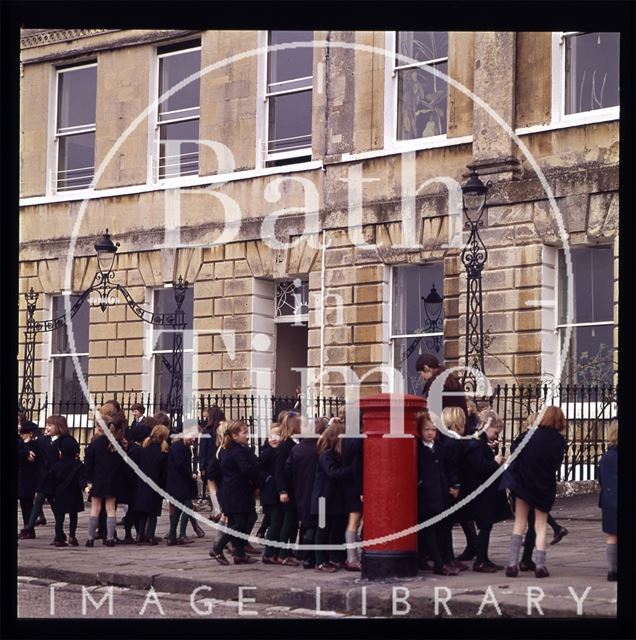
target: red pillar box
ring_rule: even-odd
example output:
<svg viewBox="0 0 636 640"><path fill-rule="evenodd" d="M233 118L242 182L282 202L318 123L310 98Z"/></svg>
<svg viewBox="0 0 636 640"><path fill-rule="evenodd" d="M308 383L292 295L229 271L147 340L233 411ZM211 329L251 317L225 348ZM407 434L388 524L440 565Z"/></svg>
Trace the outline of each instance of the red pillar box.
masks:
<svg viewBox="0 0 636 640"><path fill-rule="evenodd" d="M417 442L416 417L426 406L426 401L421 397L410 395L382 393L359 400L363 431L366 435L363 457L363 485L364 504L363 541L375 539L400 532L417 524ZM362 548L362 578L373 580L394 577L407 577L416 576L418 572L417 543L417 532L382 543ZM393 426L393 431L408 435L397 435L391 432L391 406L403 406L403 421Z"/></svg>

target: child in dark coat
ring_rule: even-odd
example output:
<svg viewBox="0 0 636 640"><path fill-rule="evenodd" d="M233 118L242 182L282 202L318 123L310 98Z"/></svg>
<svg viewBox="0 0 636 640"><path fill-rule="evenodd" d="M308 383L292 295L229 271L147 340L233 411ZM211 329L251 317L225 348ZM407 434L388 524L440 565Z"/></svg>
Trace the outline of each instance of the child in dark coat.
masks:
<svg viewBox="0 0 636 640"><path fill-rule="evenodd" d="M212 509L209 519L218 522L220 519L222 511L217 492L218 488L214 480L208 474L208 469L213 462L218 448L217 437L217 432L220 424L225 423L226 419L224 412L216 405L204 410L204 419L201 423L202 432L199 442L199 448L198 463L202 481L206 485L212 507Z"/></svg>
<svg viewBox="0 0 636 640"><path fill-rule="evenodd" d="M598 480L601 488L599 499L599 506L602 510L602 531L607 535L606 548L608 567L607 581L617 581L617 567L618 489L618 421L614 419L610 428L609 437L610 446L601 459L599 466Z"/></svg>
<svg viewBox="0 0 636 640"><path fill-rule="evenodd" d="M229 561L222 550L232 540L234 549L234 564L249 564L257 561L247 556L245 550L247 538L234 535L234 531L248 536L253 522L253 515L255 509L254 490L266 480L259 468L257 459L249 448L249 429L243 421L233 421L226 428L219 456L222 478L222 504L224 512L228 517L227 527L230 531L223 533L208 554L222 565L229 565Z"/></svg>
<svg viewBox="0 0 636 640"><path fill-rule="evenodd" d="M546 556L546 538L547 516L554 503L556 495L556 474L561 464L567 443L561 434L567 427L566 419L561 409L555 406L550 406L545 409L538 427L528 430L527 435L529 439L506 471L500 486L510 489L515 501L515 521L511 540L510 557L506 572L507 577L515 577L518 573L518 557L522 542L522 537L527 524L529 511L533 508L535 516L536 543L535 560L535 577L540 578L550 576L545 564Z"/></svg>
<svg viewBox="0 0 636 640"><path fill-rule="evenodd" d="M420 524L442 512L450 506L450 495L449 490L452 486L450 481L451 467L450 451L447 445L443 445L437 440L438 431L428 412L424 412L418 416L417 423L419 438L417 444L418 489L418 518ZM444 562L443 551L445 544L445 526L440 522L421 528L418 533L418 547L420 568L430 568L424 560L425 549L433 559L433 572L439 575L456 575L460 572L452 565Z"/></svg>
<svg viewBox="0 0 636 640"><path fill-rule="evenodd" d="M158 493L142 479L138 478L135 488L130 509L137 519L137 544L144 544L157 545L161 540L155 536L157 519L161 514L163 500L162 496ZM155 425L141 447L137 447L131 454L141 471L159 486L164 489L169 446L167 441L169 436L169 429L162 425Z"/></svg>
<svg viewBox="0 0 636 640"><path fill-rule="evenodd" d="M24 531L29 521L33 507L34 498L46 474L46 465L44 457L39 454L38 442L35 436L38 430L37 426L31 422L23 421L20 426L19 435L19 444L23 444L24 450L23 455L19 457L18 466L18 497L23 519Z"/></svg>
<svg viewBox="0 0 636 640"><path fill-rule="evenodd" d="M344 486L346 482L351 482L353 478L352 466L344 467L341 461L343 435L346 431L343 422L336 422L327 428L317 442L318 457L311 503L311 513L318 521L314 542L317 545L344 544L349 511L345 497ZM325 572L333 572L345 565L345 555L340 551L325 551L319 548L316 552L316 571ZM325 519L324 526L320 526L321 501L324 500L324 509Z"/></svg>
<svg viewBox="0 0 636 640"><path fill-rule="evenodd" d="M63 438L59 445L59 460L49 468L44 484L44 492L50 500L55 518L55 533L54 546L58 547L73 546L78 546L76 535L79 512L84 510L83 488L85 483L84 476L84 465L78 460L79 452L79 444L72 438ZM69 514L69 537L67 543L63 528L66 514Z"/></svg>
<svg viewBox="0 0 636 640"><path fill-rule="evenodd" d="M505 460L503 455L495 453L498 437L503 428L503 423L494 411L488 410L481 413L481 434L475 439L469 439L464 459L464 482L467 495L480 488L499 468ZM473 518L479 530L476 542L476 557L473 566L474 571L485 573L493 573L501 568L489 560L488 553L490 535L494 524L511 516L505 492L498 487L499 482L495 479L471 501Z"/></svg>
<svg viewBox="0 0 636 640"><path fill-rule="evenodd" d="M263 527L265 534L272 524L272 511L279 519L282 512L280 505L279 498L274 479L274 466L277 448L280 443L280 427L277 423L273 423L270 429L268 438L261 449L259 459L259 467L263 473L269 477L269 481L265 483L260 494L260 503L264 513L264 525L266 520L268 525ZM270 546L266 546L262 558L263 563L268 564L279 564L278 552L278 548ZM274 523L275 527L280 528L280 521Z"/></svg>
<svg viewBox="0 0 636 640"><path fill-rule="evenodd" d="M197 497L196 473L193 472L191 447L197 435L196 427L192 427L177 436L171 445L168 455L166 478L166 492L191 510L192 506L192 500ZM189 519L189 514L175 506L170 516L170 528L167 541L167 546L192 542L186 538L186 531ZM177 538L177 527L179 523L179 538Z"/></svg>

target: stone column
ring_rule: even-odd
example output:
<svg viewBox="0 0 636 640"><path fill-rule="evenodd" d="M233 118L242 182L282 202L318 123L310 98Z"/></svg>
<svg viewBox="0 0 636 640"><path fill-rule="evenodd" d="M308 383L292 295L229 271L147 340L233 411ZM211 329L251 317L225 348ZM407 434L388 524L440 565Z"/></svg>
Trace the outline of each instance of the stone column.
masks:
<svg viewBox="0 0 636 640"><path fill-rule="evenodd" d="M515 97L515 72L516 34L512 32L476 32L475 40L474 92L502 117L505 123L514 129ZM518 149L507 131L484 109L478 103L473 104L473 161L468 167L476 170L482 179L486 178L495 181L507 180L519 176L521 167L518 157Z"/></svg>

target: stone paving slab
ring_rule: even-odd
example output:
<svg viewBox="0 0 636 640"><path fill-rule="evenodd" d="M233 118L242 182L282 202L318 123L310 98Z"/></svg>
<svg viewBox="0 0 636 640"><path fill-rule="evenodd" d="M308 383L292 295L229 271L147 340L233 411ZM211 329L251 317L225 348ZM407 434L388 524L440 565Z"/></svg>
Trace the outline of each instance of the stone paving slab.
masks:
<svg viewBox="0 0 636 640"><path fill-rule="evenodd" d="M552 514L571 531L558 545L548 547L548 567L552 575L544 580L522 573L516 578L507 578L502 570L494 574L479 574L469 570L455 577L439 576L422 572L415 578L374 582L362 581L358 573L340 571L333 574L322 574L299 567L286 567L258 564L222 567L208 557L208 551L217 533L209 527L205 539L195 539L191 545L177 547L121 545L109 549L98 542L94 548L78 547L55 548L49 545L54 530L50 524L36 529L37 539L19 541L18 574L85 585L105 584L147 590L153 587L157 592L191 593L203 584L212 588L200 595L237 601L241 587L244 596L269 605L356 616L365 615L391 617L430 617L447 615L442 599L453 617L536 617L541 615L529 599L535 598L545 617L577 617L577 598L584 598L581 611L583 616L606 617L616 615L616 584L606 581L605 538L601 531L597 495L577 496L558 499ZM506 565L512 521L495 525L491 539L491 559L499 565ZM87 515L85 511L80 517L78 535L81 545L85 539ZM462 551L464 541L461 528L453 531L456 552ZM158 536L167 532L169 518L163 514L157 527Z"/></svg>

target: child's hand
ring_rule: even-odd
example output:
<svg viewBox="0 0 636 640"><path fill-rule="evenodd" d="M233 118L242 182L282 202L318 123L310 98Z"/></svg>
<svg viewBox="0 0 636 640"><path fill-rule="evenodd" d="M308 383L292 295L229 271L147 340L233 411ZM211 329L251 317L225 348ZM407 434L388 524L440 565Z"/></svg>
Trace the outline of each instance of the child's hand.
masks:
<svg viewBox="0 0 636 640"><path fill-rule="evenodd" d="M29 451L28 456L28 462L32 462L35 460L36 456L36 455L33 451Z"/></svg>
<svg viewBox="0 0 636 640"><path fill-rule="evenodd" d="M449 487L449 492L453 498L457 498L459 494L459 490L457 488L451 487L450 489Z"/></svg>
<svg viewBox="0 0 636 640"><path fill-rule="evenodd" d="M495 461L500 465L505 461L505 457L503 455L499 454L500 455L495 456Z"/></svg>
<svg viewBox="0 0 636 640"><path fill-rule="evenodd" d="M280 494L280 502L282 503L286 503L290 501L289 496L286 492Z"/></svg>

